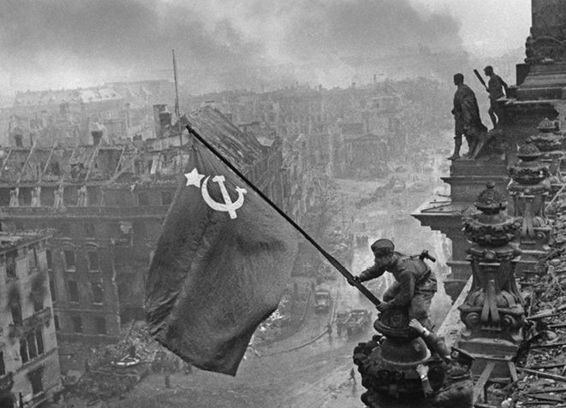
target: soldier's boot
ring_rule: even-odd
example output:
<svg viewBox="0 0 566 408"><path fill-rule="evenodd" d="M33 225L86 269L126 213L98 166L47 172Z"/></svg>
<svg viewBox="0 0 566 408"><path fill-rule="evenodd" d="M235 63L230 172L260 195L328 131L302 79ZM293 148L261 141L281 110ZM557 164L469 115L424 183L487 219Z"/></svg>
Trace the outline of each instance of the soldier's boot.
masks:
<svg viewBox="0 0 566 408"><path fill-rule="evenodd" d="M455 143L453 155L447 158L449 160L457 160L460 158L460 154L459 154L462 142L463 141L455 139Z"/></svg>

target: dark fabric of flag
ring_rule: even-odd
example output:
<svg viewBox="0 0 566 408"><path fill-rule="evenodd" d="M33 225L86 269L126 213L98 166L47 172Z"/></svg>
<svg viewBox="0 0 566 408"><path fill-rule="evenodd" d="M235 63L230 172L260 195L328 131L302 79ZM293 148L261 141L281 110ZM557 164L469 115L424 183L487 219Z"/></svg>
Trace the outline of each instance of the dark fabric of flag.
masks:
<svg viewBox="0 0 566 408"><path fill-rule="evenodd" d="M278 306L289 279L297 248L297 237L295 229L263 199L205 147L195 140L189 151L189 163L168 213L152 260L146 285L146 318L152 335L162 344L185 360L202 369L234 375L245 353L254 331ZM244 200L237 209L239 196Z"/></svg>

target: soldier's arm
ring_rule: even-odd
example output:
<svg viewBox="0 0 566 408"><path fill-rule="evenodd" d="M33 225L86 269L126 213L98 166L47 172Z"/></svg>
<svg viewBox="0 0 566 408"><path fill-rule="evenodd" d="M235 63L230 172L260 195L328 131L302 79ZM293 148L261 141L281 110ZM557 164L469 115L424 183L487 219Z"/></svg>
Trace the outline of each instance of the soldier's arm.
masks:
<svg viewBox="0 0 566 408"><path fill-rule="evenodd" d="M361 272L359 276L359 281L362 282L377 278L378 277L382 275L386 271L383 269L381 269L376 266L378 265L374 265L370 267Z"/></svg>
<svg viewBox="0 0 566 408"><path fill-rule="evenodd" d="M399 289L398 293L392 301L388 302L392 305L399 306L404 306L409 304L414 296L415 288L415 277L409 270L405 270L400 273L399 278Z"/></svg>

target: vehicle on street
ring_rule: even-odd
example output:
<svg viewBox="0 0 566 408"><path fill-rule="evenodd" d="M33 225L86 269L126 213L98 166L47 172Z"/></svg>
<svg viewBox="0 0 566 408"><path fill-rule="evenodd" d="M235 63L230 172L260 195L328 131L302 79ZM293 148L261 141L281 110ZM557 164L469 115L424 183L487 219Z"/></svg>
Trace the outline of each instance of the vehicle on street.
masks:
<svg viewBox="0 0 566 408"><path fill-rule="evenodd" d="M370 326L371 322L371 314L369 310L365 309L353 309L346 318L343 323L343 327L346 331L348 337L358 334L362 333Z"/></svg>
<svg viewBox="0 0 566 408"><path fill-rule="evenodd" d="M328 312L330 308L331 300L331 296L329 291L324 289L318 289L315 293L315 310L317 313Z"/></svg>

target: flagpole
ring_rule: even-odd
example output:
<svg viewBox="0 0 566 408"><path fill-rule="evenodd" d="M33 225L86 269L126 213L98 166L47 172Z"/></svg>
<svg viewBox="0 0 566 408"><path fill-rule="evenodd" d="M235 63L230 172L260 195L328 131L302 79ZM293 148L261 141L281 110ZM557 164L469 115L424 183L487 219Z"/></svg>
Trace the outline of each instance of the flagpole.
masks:
<svg viewBox="0 0 566 408"><path fill-rule="evenodd" d="M381 304L380 300L360 282L354 280L354 276L335 258L325 250L302 228L291 218L273 202L258 188L252 183L233 165L224 157L209 143L189 124L185 127L193 136L207 148L239 177L263 199L278 213L287 221L308 241L337 269L339 273L343 275L347 279L348 283L354 286L376 306Z"/></svg>
<svg viewBox="0 0 566 408"><path fill-rule="evenodd" d="M174 75L175 95L175 114L177 118L178 123L178 127L179 137L180 146L182 146L182 134L181 129L180 112L179 95L178 91L177 68L175 55L175 51L176 50L172 49L173 71Z"/></svg>

